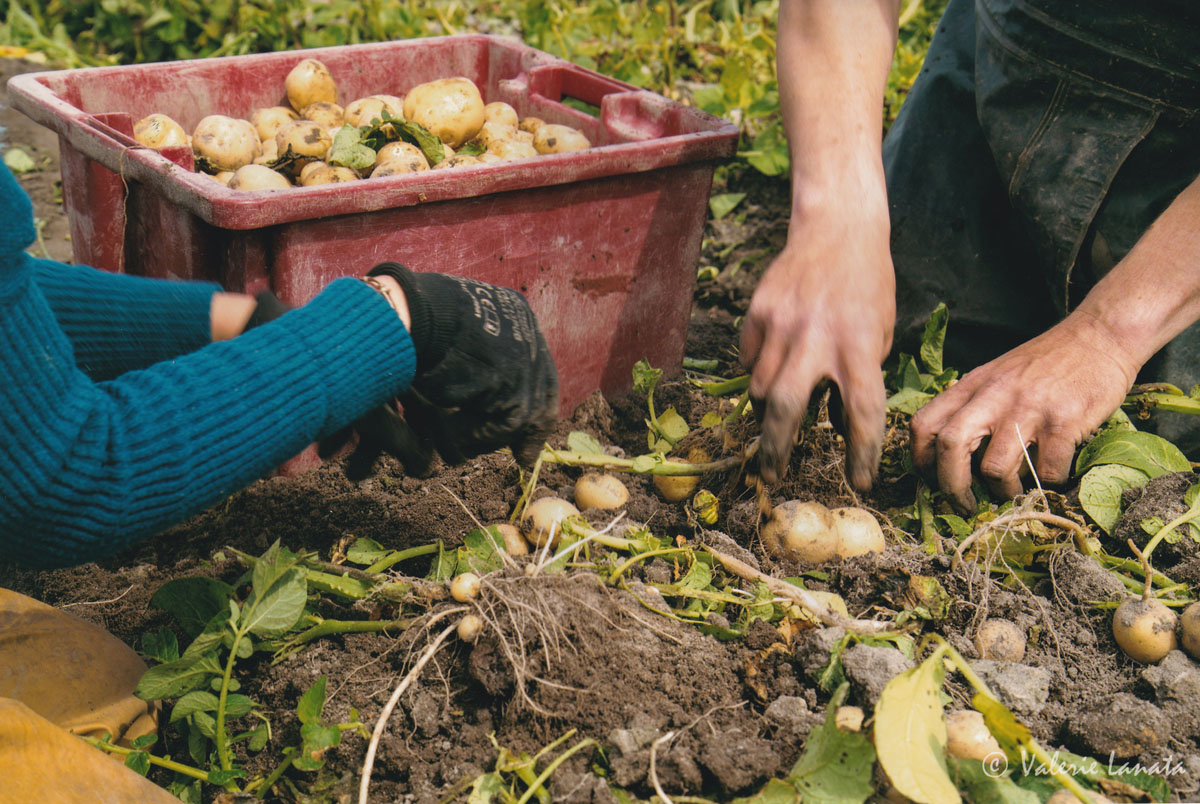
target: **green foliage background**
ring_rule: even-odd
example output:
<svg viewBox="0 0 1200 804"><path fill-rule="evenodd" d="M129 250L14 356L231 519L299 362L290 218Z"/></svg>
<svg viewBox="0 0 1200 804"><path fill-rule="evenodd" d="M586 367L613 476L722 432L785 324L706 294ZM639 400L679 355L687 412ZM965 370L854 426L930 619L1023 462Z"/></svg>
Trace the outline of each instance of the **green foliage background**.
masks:
<svg viewBox="0 0 1200 804"><path fill-rule="evenodd" d="M787 175L787 152L779 116L779 97L775 74L777 0L495 0L485 3L403 0L50 0L34 3L10 0L0 15L0 46L23 48L42 54L52 63L69 67L198 58L474 32L516 36L533 46L630 83L693 104L738 124L743 134L742 158L766 175ZM902 11L900 38L885 99L883 126L890 124L916 76L946 0L907 0Z"/></svg>

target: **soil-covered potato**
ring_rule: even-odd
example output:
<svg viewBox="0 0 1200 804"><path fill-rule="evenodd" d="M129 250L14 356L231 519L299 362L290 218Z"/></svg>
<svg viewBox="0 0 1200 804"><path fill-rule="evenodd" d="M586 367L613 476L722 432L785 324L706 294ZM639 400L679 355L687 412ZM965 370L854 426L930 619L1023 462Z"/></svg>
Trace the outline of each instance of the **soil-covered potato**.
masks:
<svg viewBox="0 0 1200 804"><path fill-rule="evenodd" d="M345 124L361 127L370 125L373 119L382 119L382 111L387 107L382 99L375 97L364 97L354 101L345 107L343 116Z"/></svg>
<svg viewBox="0 0 1200 804"><path fill-rule="evenodd" d="M134 125L134 137L140 143L154 149L187 145L189 141L187 133L176 121L164 114L154 113L140 120Z"/></svg>
<svg viewBox="0 0 1200 804"><path fill-rule="evenodd" d="M1114 639L1121 648L1130 658L1143 663L1156 663L1177 647L1176 630L1178 619L1174 612L1160 602L1152 599L1130 598L1121 603L1114 614L1112 627Z"/></svg>
<svg viewBox="0 0 1200 804"><path fill-rule="evenodd" d="M492 102L485 105L484 110L485 124L491 123L510 128L517 128L519 124L519 119L516 110L510 105L504 102Z"/></svg>
<svg viewBox="0 0 1200 804"><path fill-rule="evenodd" d="M203 158L217 171L234 171L243 166L251 163L260 155L261 146L257 132L251 122L222 115L208 115L199 122L192 134L192 146L194 154Z"/></svg>
<svg viewBox="0 0 1200 804"><path fill-rule="evenodd" d="M430 170L428 163L422 155L410 155L394 156L381 163L377 164L370 174L370 178L379 178L396 175Z"/></svg>
<svg viewBox="0 0 1200 804"><path fill-rule="evenodd" d="M983 715L975 710L959 710L946 715L947 750L950 755L962 759L985 760L989 757L1002 753L999 743L987 728Z"/></svg>
<svg viewBox="0 0 1200 804"><path fill-rule="evenodd" d="M229 180L228 185L231 189L248 191L253 190L265 190L286 189L292 186L288 179L275 171L265 166L256 164L247 164L238 169Z"/></svg>
<svg viewBox="0 0 1200 804"><path fill-rule="evenodd" d="M264 143L268 140L273 140L280 128L289 123L299 119L298 114L290 108L284 107L268 107L255 110L251 116L250 122L254 125L260 138Z"/></svg>
<svg viewBox="0 0 1200 804"><path fill-rule="evenodd" d="M304 107L300 118L314 122L326 129L338 129L346 123L343 108L335 103L324 101L316 101Z"/></svg>
<svg viewBox="0 0 1200 804"><path fill-rule="evenodd" d="M484 122L484 104L478 89L470 79L463 77L441 79L416 86L405 97L403 116L407 119L422 125L446 144L456 148L477 135Z"/></svg>
<svg viewBox="0 0 1200 804"><path fill-rule="evenodd" d="M538 152L530 145L516 140L506 139L495 139L489 146L488 151L505 161L512 161L522 159L534 158L538 156Z"/></svg>
<svg viewBox="0 0 1200 804"><path fill-rule="evenodd" d="M499 532L504 541L505 551L511 556L527 555L529 552L529 545L519 530L514 526L506 522L502 522L491 526Z"/></svg>
<svg viewBox="0 0 1200 804"><path fill-rule="evenodd" d="M881 528L877 520L869 511L855 507L843 507L832 510L831 514L837 538L837 552L839 557L844 559L872 553L882 553L886 547L886 542Z"/></svg>
<svg viewBox="0 0 1200 804"><path fill-rule="evenodd" d="M476 156L468 154L457 154L438 162L432 169L443 169L470 166L481 164L480 160Z"/></svg>
<svg viewBox="0 0 1200 804"><path fill-rule="evenodd" d="M417 157L425 166L424 170L429 168L428 161L420 148L410 143L402 141L385 143L377 152L376 165L380 165L394 158L403 157Z"/></svg>
<svg viewBox="0 0 1200 804"><path fill-rule="evenodd" d="M522 119L518 126L519 130L532 134L536 132L541 126L546 125L542 119L531 116Z"/></svg>
<svg viewBox="0 0 1200 804"><path fill-rule="evenodd" d="M557 497L543 497L531 503L521 520L525 530L526 538L533 544L541 548L549 539L551 548L555 546L560 538L562 521L568 517L581 513L574 505Z"/></svg>
<svg viewBox="0 0 1200 804"><path fill-rule="evenodd" d="M591 147L590 141L579 130L566 126L554 124L544 124L534 132L533 147L541 154L547 154L583 150Z"/></svg>
<svg viewBox="0 0 1200 804"><path fill-rule="evenodd" d="M355 181L360 178L355 171L347 167L330 165L323 162L315 162L305 166L300 175L300 185L305 186L313 186L322 184Z"/></svg>
<svg viewBox="0 0 1200 804"><path fill-rule="evenodd" d="M296 156L323 159L332 145L332 139L327 131L320 125L311 121L299 120L283 126L276 134L276 142L277 152L282 156L287 154L289 150Z"/></svg>
<svg viewBox="0 0 1200 804"><path fill-rule="evenodd" d="M318 101L324 101L337 104L338 98L336 83L327 67L317 59L307 58L298 63L289 73L285 80L285 89L290 105L298 112L302 112L308 105Z"/></svg>
<svg viewBox="0 0 1200 804"><path fill-rule="evenodd" d="M1200 660L1200 603L1192 603L1184 611L1180 618L1180 647L1194 659Z"/></svg>
<svg viewBox="0 0 1200 804"><path fill-rule="evenodd" d="M574 488L575 503L581 512L593 509L610 510L617 509L625 505L629 498L629 491L622 481L613 474L596 472L585 472L577 481Z"/></svg>
<svg viewBox="0 0 1200 804"><path fill-rule="evenodd" d="M486 121L483 125L473 141L487 149L494 142L501 140L514 140L518 132L516 128L506 123L493 121Z"/></svg>
<svg viewBox="0 0 1200 804"><path fill-rule="evenodd" d="M834 521L829 510L819 502L792 500L776 505L761 532L762 541L768 552L776 557L813 564L827 563L838 557L838 540Z"/></svg>
<svg viewBox="0 0 1200 804"><path fill-rule="evenodd" d="M1024 631L1015 623L1010 620L999 618L989 618L982 623L975 637L974 643L980 658L1000 661L1019 662L1024 658L1027 640Z"/></svg>

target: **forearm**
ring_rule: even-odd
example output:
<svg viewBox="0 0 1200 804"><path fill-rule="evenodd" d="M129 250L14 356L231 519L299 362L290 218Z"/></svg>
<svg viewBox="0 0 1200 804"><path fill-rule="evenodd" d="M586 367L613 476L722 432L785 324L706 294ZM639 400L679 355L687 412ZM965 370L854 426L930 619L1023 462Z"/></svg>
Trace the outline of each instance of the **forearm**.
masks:
<svg viewBox="0 0 1200 804"><path fill-rule="evenodd" d="M1119 357L1129 365L1134 373L1163 346L1200 318L1200 181L1199 177L1175 199L1146 232L1126 257L1099 281L1069 318L1090 318L1107 333L1120 351Z"/></svg>
<svg viewBox="0 0 1200 804"><path fill-rule="evenodd" d="M69 265L35 258L31 262L35 281L74 350L76 365L94 380L104 380L194 351L212 341L215 301L220 287L212 283L166 281L106 272L85 266Z"/></svg>
<svg viewBox="0 0 1200 804"><path fill-rule="evenodd" d="M0 545L6 556L29 563L73 564L119 550L202 509L266 473L311 442L347 424L398 393L411 381L416 361L403 323L381 297L361 282L340 279L308 305L245 335L104 383L93 383L72 364L70 346L35 288L0 313L0 339L7 347L0 360Z"/></svg>
<svg viewBox="0 0 1200 804"><path fill-rule="evenodd" d="M782 111L790 148L793 201L792 222L797 224L812 211L826 207L834 195L883 205L882 214L886 215L886 196L881 156L881 112L883 96L895 46L898 11L898 0L784 0L780 7L778 27L778 74Z"/></svg>

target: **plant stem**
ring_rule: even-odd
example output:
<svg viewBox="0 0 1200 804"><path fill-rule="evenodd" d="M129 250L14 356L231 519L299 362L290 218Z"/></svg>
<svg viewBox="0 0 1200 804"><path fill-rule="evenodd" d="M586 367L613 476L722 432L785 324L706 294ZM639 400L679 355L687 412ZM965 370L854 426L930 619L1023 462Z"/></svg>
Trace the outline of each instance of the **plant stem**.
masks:
<svg viewBox="0 0 1200 804"><path fill-rule="evenodd" d="M305 644L316 639L337 634L356 633L375 633L391 630L404 630L411 626L414 621L410 619L361 621L324 620L293 637L289 642L298 645Z"/></svg>
<svg viewBox="0 0 1200 804"><path fill-rule="evenodd" d="M217 754L223 770L230 770L232 766L232 753L228 744L228 738L225 730L227 697L233 668L241 641L245 634L245 631L235 630L229 654L223 675L219 693L214 739Z"/></svg>
<svg viewBox="0 0 1200 804"><path fill-rule="evenodd" d="M702 384L700 387L705 393L711 396L723 396L735 393L741 393L749 389L751 375L747 374L722 382Z"/></svg>
<svg viewBox="0 0 1200 804"><path fill-rule="evenodd" d="M186 765L167 759L161 758L147 752L141 752L147 754L148 760L151 764L206 782L211 783L207 772L195 767ZM140 752L138 750L116 745L93 737L81 736L82 740L96 748L109 753L125 756ZM230 792L240 792L234 785Z"/></svg>
<svg viewBox="0 0 1200 804"><path fill-rule="evenodd" d="M261 784L255 787L256 790L260 789L265 793L269 794L272 788L282 775L291 765L296 754L288 754L272 772L269 776L264 779Z"/></svg>
<svg viewBox="0 0 1200 804"><path fill-rule="evenodd" d="M711 372L716 370L719 366L719 361L715 359L708 360L684 357L682 365L683 369L706 372Z"/></svg>
<svg viewBox="0 0 1200 804"><path fill-rule="evenodd" d="M1200 495L1199 493L1187 511L1169 522L1152 537L1143 550L1144 554L1147 560L1152 552L1168 533L1173 532L1178 527L1200 517Z"/></svg>
<svg viewBox="0 0 1200 804"><path fill-rule="evenodd" d="M757 450L757 440L741 454L706 463L695 464L669 460L657 461L648 469L634 469L634 459L622 458L595 453L579 453L555 450L546 446L538 460L544 459L562 465L596 467L627 473L672 476L688 476L729 470L740 465L754 455Z"/></svg>
<svg viewBox="0 0 1200 804"><path fill-rule="evenodd" d="M609 583L614 583L635 563L647 558L662 555L681 553L691 553L690 549L684 548L673 547L649 551L635 555L625 561L612 571L608 579Z"/></svg>
<svg viewBox="0 0 1200 804"><path fill-rule="evenodd" d="M564 752L551 762L547 767L534 781L516 804L525 804L561 764L571 756L586 747L597 745L595 740L588 738L581 741Z"/></svg>
<svg viewBox="0 0 1200 804"><path fill-rule="evenodd" d="M369 573L379 573L399 562L412 558L437 553L437 544L430 544L410 548L392 553L367 567L365 571Z"/></svg>
<svg viewBox="0 0 1200 804"><path fill-rule="evenodd" d="M1121 406L1138 410L1150 410L1154 409L1187 414L1200 415L1200 401L1187 395L1155 391L1131 394L1127 395Z"/></svg>

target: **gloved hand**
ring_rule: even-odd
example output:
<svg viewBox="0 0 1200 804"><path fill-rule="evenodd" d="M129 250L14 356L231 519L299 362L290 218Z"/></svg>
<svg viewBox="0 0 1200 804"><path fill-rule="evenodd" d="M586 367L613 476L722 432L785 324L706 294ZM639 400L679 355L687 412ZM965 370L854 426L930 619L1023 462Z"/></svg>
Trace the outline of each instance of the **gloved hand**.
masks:
<svg viewBox="0 0 1200 804"><path fill-rule="evenodd" d="M558 394L557 375L544 339L526 300L517 292L478 281L436 273L416 273L397 263L382 263L368 273L372 276L386 275L395 279L404 291L412 322L411 334L417 361L416 375L410 389L394 403L370 411L343 432L322 442L319 451L324 459L336 452L355 431L359 444L346 462L346 474L355 481L369 474L380 454L386 451L402 461L406 473L417 477L428 473L435 450L447 463L458 463L470 457L508 445L520 463L533 461L556 419ZM262 292L246 329L276 319L290 308L267 291Z"/></svg>
<svg viewBox="0 0 1200 804"><path fill-rule="evenodd" d="M402 420L392 407L374 410L359 429L360 444L399 456L410 474L425 474L435 449L449 464L508 445L519 462L529 464L535 458L556 417L558 396L557 374L544 339L526 299L516 291L465 278L435 273L418 273L396 263L382 263L368 272L369 276L387 275L398 281L406 296L412 321L411 335L417 358L416 376L410 390L398 399L404 411Z"/></svg>

